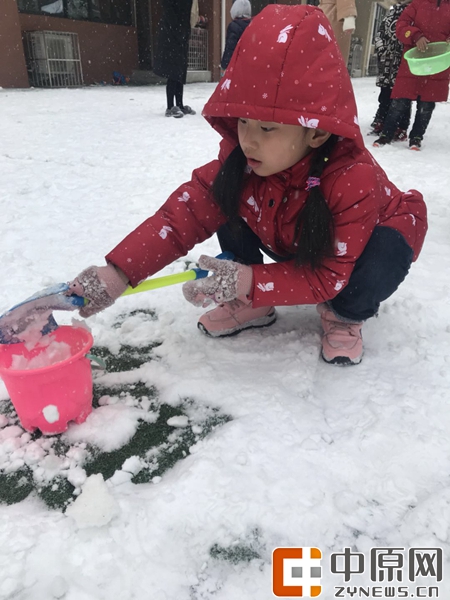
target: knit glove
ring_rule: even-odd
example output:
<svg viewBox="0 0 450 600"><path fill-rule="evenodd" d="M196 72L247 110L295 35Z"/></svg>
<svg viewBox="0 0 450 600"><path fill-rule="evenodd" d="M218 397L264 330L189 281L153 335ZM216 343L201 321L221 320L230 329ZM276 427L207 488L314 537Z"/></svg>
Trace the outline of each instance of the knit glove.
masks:
<svg viewBox="0 0 450 600"><path fill-rule="evenodd" d="M69 285L68 293L82 296L88 300L88 304L79 310L79 315L85 318L93 315L112 305L118 297L120 297L128 286L129 282L125 274L118 268L109 263L104 267L91 266L81 272Z"/></svg>
<svg viewBox="0 0 450 600"><path fill-rule="evenodd" d="M205 307L212 302L219 304L233 300L241 296L247 296L251 290L253 279L253 271L251 267L228 260L223 260L203 255L199 258L199 265L201 269L212 271L212 275L204 278L187 282L183 286L183 293L186 299L196 306L201 306Z"/></svg>

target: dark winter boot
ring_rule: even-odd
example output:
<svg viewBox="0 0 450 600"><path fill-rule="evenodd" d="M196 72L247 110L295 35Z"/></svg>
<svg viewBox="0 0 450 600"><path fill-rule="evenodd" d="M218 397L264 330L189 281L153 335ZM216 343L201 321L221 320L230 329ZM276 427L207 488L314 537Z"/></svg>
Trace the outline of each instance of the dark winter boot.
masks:
<svg viewBox="0 0 450 600"><path fill-rule="evenodd" d="M416 151L420 151L421 149L421 144L422 140L420 138L416 137L412 138L410 138L409 143L409 148L412 150Z"/></svg>
<svg viewBox="0 0 450 600"><path fill-rule="evenodd" d="M391 144L391 141L393 141L386 136L382 134L373 144L373 147L383 147L383 146Z"/></svg>
<svg viewBox="0 0 450 600"><path fill-rule="evenodd" d="M407 131L406 129L398 128L397 129L394 135L393 141L400 141L402 142L407 141L408 138Z"/></svg>
<svg viewBox="0 0 450 600"><path fill-rule="evenodd" d="M370 135L378 135L382 132L383 128L383 122L379 121L375 121L371 124L372 130L367 134Z"/></svg>

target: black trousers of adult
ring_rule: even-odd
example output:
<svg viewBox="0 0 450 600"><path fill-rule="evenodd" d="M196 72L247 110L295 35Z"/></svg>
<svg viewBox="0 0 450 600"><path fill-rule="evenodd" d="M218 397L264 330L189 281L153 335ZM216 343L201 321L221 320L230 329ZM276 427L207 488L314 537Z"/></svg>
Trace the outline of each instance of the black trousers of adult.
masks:
<svg viewBox="0 0 450 600"><path fill-rule="evenodd" d="M380 122L384 123L384 121L388 113L391 101L391 97L390 99L392 88L390 87L381 87L378 98L379 106L374 120Z"/></svg>
<svg viewBox="0 0 450 600"><path fill-rule="evenodd" d="M417 100L417 105L413 127L409 133L409 138L422 140L426 131L435 107L435 102L423 102L419 96ZM383 131L383 135L392 140L395 132L398 126L402 116L406 111L411 109L412 100L405 98L393 99L387 116L384 123Z"/></svg>
<svg viewBox="0 0 450 600"><path fill-rule="evenodd" d="M411 266L413 255L413 251L401 233L392 228L383 226L376 226L363 252L356 262L347 286L336 296L329 303L333 311L340 317L345 320L357 322L363 321L377 314L381 302L387 299L394 293L405 278ZM294 256L280 257L264 246L259 238L242 220L238 226L223 225L217 232L220 245L223 251L231 251L235 256L235 260L243 264L263 264L263 252L275 261L280 262L291 260Z"/></svg>
<svg viewBox="0 0 450 600"><path fill-rule="evenodd" d="M167 107L169 109L173 108L174 104L182 109L183 105L183 83L179 81L172 79L167 79L166 87Z"/></svg>
<svg viewBox="0 0 450 600"><path fill-rule="evenodd" d="M389 112L391 104L391 94L393 87L381 87L379 93L378 100L379 104L377 112L374 118L374 122L384 123ZM409 127L411 115L411 105L409 105L399 117L398 120L398 128L406 131Z"/></svg>

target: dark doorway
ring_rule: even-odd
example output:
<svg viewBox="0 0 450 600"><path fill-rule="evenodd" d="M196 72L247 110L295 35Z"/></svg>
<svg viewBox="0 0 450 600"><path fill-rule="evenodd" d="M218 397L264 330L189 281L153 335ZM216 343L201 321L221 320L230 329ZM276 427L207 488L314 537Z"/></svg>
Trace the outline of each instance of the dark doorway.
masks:
<svg viewBox="0 0 450 600"><path fill-rule="evenodd" d="M152 50L151 27L151 9L150 4L151 0L136 0L136 13L137 35L138 46L139 68L143 70L151 70L152 66Z"/></svg>
<svg viewBox="0 0 450 600"><path fill-rule="evenodd" d="M253 0L251 1L252 9L252 15L254 16L257 14L264 8L269 4L273 4L277 3L275 1L265 0Z"/></svg>

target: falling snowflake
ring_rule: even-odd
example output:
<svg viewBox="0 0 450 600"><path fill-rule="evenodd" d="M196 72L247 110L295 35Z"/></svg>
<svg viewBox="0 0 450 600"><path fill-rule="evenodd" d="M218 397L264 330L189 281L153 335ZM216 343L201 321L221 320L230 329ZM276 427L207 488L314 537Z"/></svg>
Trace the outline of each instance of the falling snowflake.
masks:
<svg viewBox="0 0 450 600"><path fill-rule="evenodd" d="M321 109L322 112L324 112L328 109L327 108L326 106L322 106Z"/></svg>
<svg viewBox="0 0 450 600"><path fill-rule="evenodd" d="M311 128L317 128L319 123L319 119L309 119L305 117L302 116L298 118L299 123L304 127Z"/></svg>
<svg viewBox="0 0 450 600"><path fill-rule="evenodd" d="M385 191L387 196L391 196L391 189L387 187L385 187Z"/></svg>
<svg viewBox="0 0 450 600"><path fill-rule="evenodd" d="M289 25L280 31L277 41L277 43L286 43L287 41L287 35L290 30L294 28L293 27L292 25Z"/></svg>
<svg viewBox="0 0 450 600"><path fill-rule="evenodd" d="M229 90L230 88L231 83L231 79L225 79L221 86L221 89L224 90L224 89Z"/></svg>
<svg viewBox="0 0 450 600"><path fill-rule="evenodd" d="M265 93L262 95L263 99L267 99L268 95L269 94Z"/></svg>
<svg viewBox="0 0 450 600"><path fill-rule="evenodd" d="M337 291L341 290L345 283L345 280L338 280L335 285L334 288L335 291Z"/></svg>
<svg viewBox="0 0 450 600"><path fill-rule="evenodd" d="M328 32L326 28L321 24L320 24L318 29L318 33L323 36L330 42L331 42L331 37Z"/></svg>

